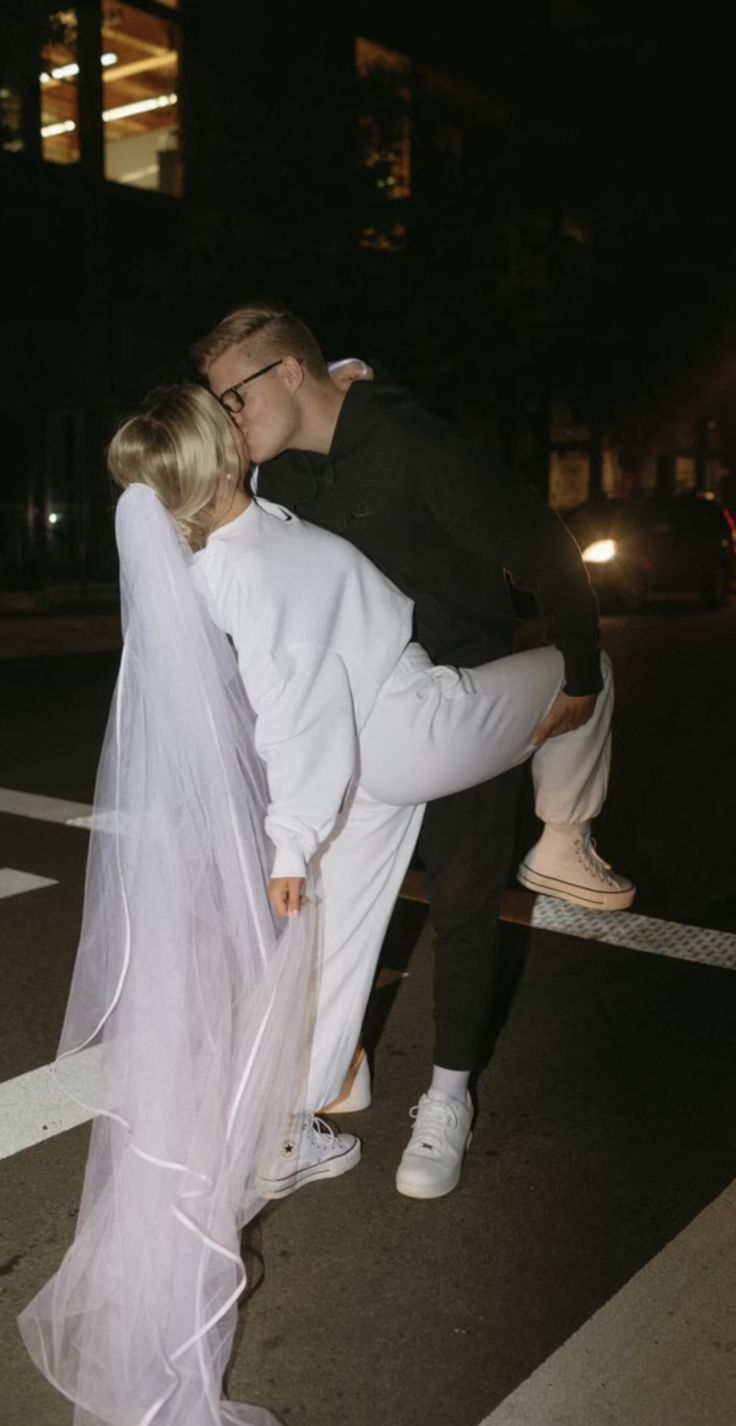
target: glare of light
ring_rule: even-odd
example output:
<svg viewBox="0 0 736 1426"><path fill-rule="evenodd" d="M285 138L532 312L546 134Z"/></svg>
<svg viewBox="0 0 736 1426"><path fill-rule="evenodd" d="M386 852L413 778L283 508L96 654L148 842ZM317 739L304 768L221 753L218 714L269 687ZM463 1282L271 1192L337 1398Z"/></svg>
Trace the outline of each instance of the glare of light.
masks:
<svg viewBox="0 0 736 1426"><path fill-rule="evenodd" d="M169 94L146 100L140 101L105 111L102 116L105 122L111 122L139 114L168 107L177 103L177 94ZM43 126L41 132L43 138L51 138L73 132L76 128L74 121L68 120Z"/></svg>
<svg viewBox="0 0 736 1426"><path fill-rule="evenodd" d="M104 111L102 117L105 122L111 122L136 115L171 106L177 104L177 94L169 94L135 102Z"/></svg>
<svg viewBox="0 0 736 1426"><path fill-rule="evenodd" d="M48 516L48 524L53 526L57 524L62 518L61 513L51 511Z"/></svg>
<svg viewBox="0 0 736 1426"><path fill-rule="evenodd" d="M606 563L614 558L617 552L617 543L612 539L603 539L592 542L582 552L582 559L587 563L600 564Z"/></svg>
<svg viewBox="0 0 736 1426"><path fill-rule="evenodd" d="M155 178L159 173L159 164L151 164L137 170L126 172L119 176L118 181L124 184L135 185L139 184L148 179Z"/></svg>
<svg viewBox="0 0 736 1426"><path fill-rule="evenodd" d="M76 77L79 73L79 67L77 63L73 62L66 65L54 68L50 73L42 72L39 77L42 84L47 84L54 80L62 80L67 78Z"/></svg>
<svg viewBox="0 0 736 1426"><path fill-rule="evenodd" d="M71 62L65 65L57 67L48 72L42 72L39 76L41 84L47 84L54 80L63 80L67 78L73 78L79 75L79 65L75 62ZM117 63L118 55L112 52L106 52L101 55L101 66L109 67Z"/></svg>
<svg viewBox="0 0 736 1426"><path fill-rule="evenodd" d="M68 133L74 132L76 128L74 121L68 120L65 121L46 125L41 128L41 134L43 138L53 138Z"/></svg>

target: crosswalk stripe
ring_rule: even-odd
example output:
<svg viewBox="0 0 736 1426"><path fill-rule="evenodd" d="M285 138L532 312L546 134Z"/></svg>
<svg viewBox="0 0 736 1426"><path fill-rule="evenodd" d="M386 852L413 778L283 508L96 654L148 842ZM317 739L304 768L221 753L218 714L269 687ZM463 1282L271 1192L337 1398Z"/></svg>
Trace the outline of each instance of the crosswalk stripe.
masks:
<svg viewBox="0 0 736 1426"><path fill-rule="evenodd" d="M731 1426L736 1416L736 1366L733 1349L733 1304L736 1299L736 1260L735 1245L736 1181L698 1216L493 1411L480 1426L600 1426L622 1422L634 1426L692 1426L696 1422L707 1422L709 1426Z"/></svg>
<svg viewBox="0 0 736 1426"><path fill-rule="evenodd" d="M501 918L533 928L596 942L727 969L736 969L736 934L694 927L633 914L597 912L526 891L508 890L502 896ZM0 1139L0 1158L18 1152L42 1139L81 1124L91 1116L63 1093L53 1078L49 1064L0 1086L0 1115L4 1121ZM0 788L0 812L89 829L93 808L86 804ZM10 868L0 869L0 898L55 884L51 879ZM406 878L401 895L414 900L427 901L422 874L412 870ZM87 1075L95 1076L90 1051L84 1051L75 1061L84 1091ZM82 1092L80 1097L94 1099L94 1094ZM105 814L100 814L99 825L104 828Z"/></svg>
<svg viewBox="0 0 736 1426"><path fill-rule="evenodd" d="M556 932L590 941L736 971L736 934L673 922L626 912L620 913L592 911L546 896L537 896L531 911L531 925L535 928Z"/></svg>
<svg viewBox="0 0 736 1426"><path fill-rule="evenodd" d="M42 1140L53 1137L88 1121L93 1115L61 1088L54 1077L51 1065L45 1065L0 1084L0 1159L6 1158L31 1147ZM92 1047L65 1061L65 1085L83 1101L95 1103L98 1093L100 1070L100 1052L98 1047Z"/></svg>
<svg viewBox="0 0 736 1426"><path fill-rule="evenodd" d="M585 940L736 971L736 934L729 932L663 920L630 912L599 912L524 890L507 889L502 893L500 911L501 920L536 929L545 930ZM407 899L427 903L423 874L413 869L407 874L401 894Z"/></svg>
<svg viewBox="0 0 736 1426"><path fill-rule="evenodd" d="M6 898L45 887L59 884L53 879L47 878L4 866L0 871L0 899Z"/></svg>
<svg viewBox="0 0 736 1426"><path fill-rule="evenodd" d="M558 899L524 891L508 890L502 895L501 916L504 920L591 941L727 969L736 969L736 933L691 926L627 912L620 913L600 912L569 904ZM89 830L93 808L89 805L0 788L0 811ZM409 900L427 901L423 875L412 870L407 876L401 894ZM104 828L104 814L100 814L99 825Z"/></svg>
<svg viewBox="0 0 736 1426"><path fill-rule="evenodd" d="M0 788L0 812L45 821L74 825L76 819L88 818L92 812L92 807L87 804L28 793L12 789Z"/></svg>

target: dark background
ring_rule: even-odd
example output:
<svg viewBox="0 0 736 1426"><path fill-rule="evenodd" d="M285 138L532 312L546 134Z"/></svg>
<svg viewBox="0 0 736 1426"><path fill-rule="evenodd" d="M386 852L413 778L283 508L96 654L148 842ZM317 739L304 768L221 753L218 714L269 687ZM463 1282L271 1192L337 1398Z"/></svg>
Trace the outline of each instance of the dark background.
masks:
<svg viewBox="0 0 736 1426"><path fill-rule="evenodd" d="M520 471L559 502L606 489L694 488L714 492L736 467L734 48L729 27L710 6L510 1L351 4L182 0L178 10L139 0L139 12L180 25L181 192L148 192L105 180L99 60L102 0L78 3L80 160L63 166L42 157L39 70L50 14L34 0L0 0L0 251L3 315L0 386L0 783L7 789L88 804L120 651L118 618L99 606L115 599L111 508L103 451L116 421L154 383L183 372L187 345L234 304L257 293L284 299L313 324L328 354L378 356L444 412L496 442ZM652 932L654 955L576 935L501 925L500 1039L480 1087L480 1113L461 1188L438 1206L411 1204L394 1191L394 1173L409 1130L407 1111L429 1070L432 969L429 938L421 939L390 1009L380 1004L375 1107L356 1122L367 1146L363 1166L331 1187L298 1193L263 1224L264 1281L251 1302L231 1381L232 1395L265 1401L295 1425L475 1426L724 1190L736 1173L734 1126L734 727L736 602L713 611L676 604L602 620L617 675L612 789L597 831L602 853L639 886L635 912ZM578 1338L575 1419L603 1414L650 1426L665 1400L678 1426L736 1420L723 1283L709 1268L729 1263L728 1205L716 1205L696 1226L686 1295L682 1256L654 1266L645 1324L619 1300L620 1344L605 1321L599 1358ZM0 816L1 866L49 879L43 889L3 899L3 1077L12 1079L52 1060L78 939L87 843L80 828L6 810ZM39 1127L39 1143L3 1162L0 1239L0 1336L7 1426L58 1426L68 1411L24 1356L13 1317L57 1266L72 1233L86 1150L86 1129L50 1136ZM369 162L376 135L388 150L409 124L411 192L397 200L381 189L391 163ZM355 65L360 38L400 58L365 79ZM702 940L695 926L725 933L715 954L696 965ZM521 812L519 857L535 836L528 804ZM585 478L570 491L559 477L569 466Z"/></svg>
<svg viewBox="0 0 736 1426"><path fill-rule="evenodd" d="M80 161L65 165L43 161L39 136L39 58L52 26L47 5L2 2L1 80L19 113L4 112L0 161L4 327L0 392L0 550L5 588L111 578L114 572L103 450L116 421L153 384L181 373L188 344L235 303L260 294L284 300L313 325L327 353L378 356L441 410L492 438L525 476L546 490L552 448L583 451L590 495L601 489L604 442L613 443L629 490L654 457L659 488L673 487L678 453L690 454L697 488L718 489L736 459L734 319L734 45L714 9L568 0L548 6L513 0L435 7L417 3L233 5L222 0L182 0L178 10L144 0L133 8L177 24L181 43L179 100L182 195L143 191L104 180L99 64L102 0L77 4ZM389 170L366 162L372 134L388 142L404 122L411 139L411 193L393 202L375 180ZM359 37L400 57L405 67L361 76L355 63ZM398 225L403 235L386 247L367 237ZM48 532L49 503L65 511L65 527Z"/></svg>

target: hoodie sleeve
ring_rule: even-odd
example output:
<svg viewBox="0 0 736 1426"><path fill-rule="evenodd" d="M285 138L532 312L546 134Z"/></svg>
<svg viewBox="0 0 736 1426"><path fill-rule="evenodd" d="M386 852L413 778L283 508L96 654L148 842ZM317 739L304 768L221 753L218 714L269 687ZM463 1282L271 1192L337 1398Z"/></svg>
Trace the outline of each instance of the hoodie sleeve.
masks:
<svg viewBox="0 0 736 1426"><path fill-rule="evenodd" d="M448 443L440 450L427 448L427 458L417 476L418 485L437 522L460 543L484 559L500 560L518 589L531 592L536 600L547 639L557 647L564 659L566 692L576 697L601 691L600 644L597 602L576 542L535 489L513 475L497 458L483 465L469 448Z"/></svg>
<svg viewBox="0 0 736 1426"><path fill-rule="evenodd" d="M350 684L343 661L332 649L303 642L253 663L239 654L239 664L246 691L256 716L255 740L258 753L266 763L269 797L265 831L277 850L271 875L304 877L309 860L331 832L358 766L357 735Z"/></svg>

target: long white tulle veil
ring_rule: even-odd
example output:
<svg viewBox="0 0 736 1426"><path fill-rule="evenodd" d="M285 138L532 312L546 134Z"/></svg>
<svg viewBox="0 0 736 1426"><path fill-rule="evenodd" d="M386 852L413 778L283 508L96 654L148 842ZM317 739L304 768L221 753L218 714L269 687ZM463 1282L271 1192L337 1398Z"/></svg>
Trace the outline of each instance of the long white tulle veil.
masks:
<svg viewBox="0 0 736 1426"><path fill-rule="evenodd" d="M56 1067L57 1078L74 1088L81 1053L99 1074L91 1142L76 1235L58 1271L19 1318L25 1344L38 1367L75 1405L74 1426L273 1426L276 1419L266 1408L222 1400L222 1379L231 1351L239 1298L245 1284L239 1230L263 1206L256 1187L257 1164L271 1152L290 1115L300 1111L313 1021L318 955L318 913L312 898L299 918L276 926L266 897L268 856L262 828L266 793L263 769L254 748L252 718L229 641L210 619L193 582L191 553L153 491L137 484L121 495L115 520L121 567L124 649L97 777L81 937Z"/></svg>

